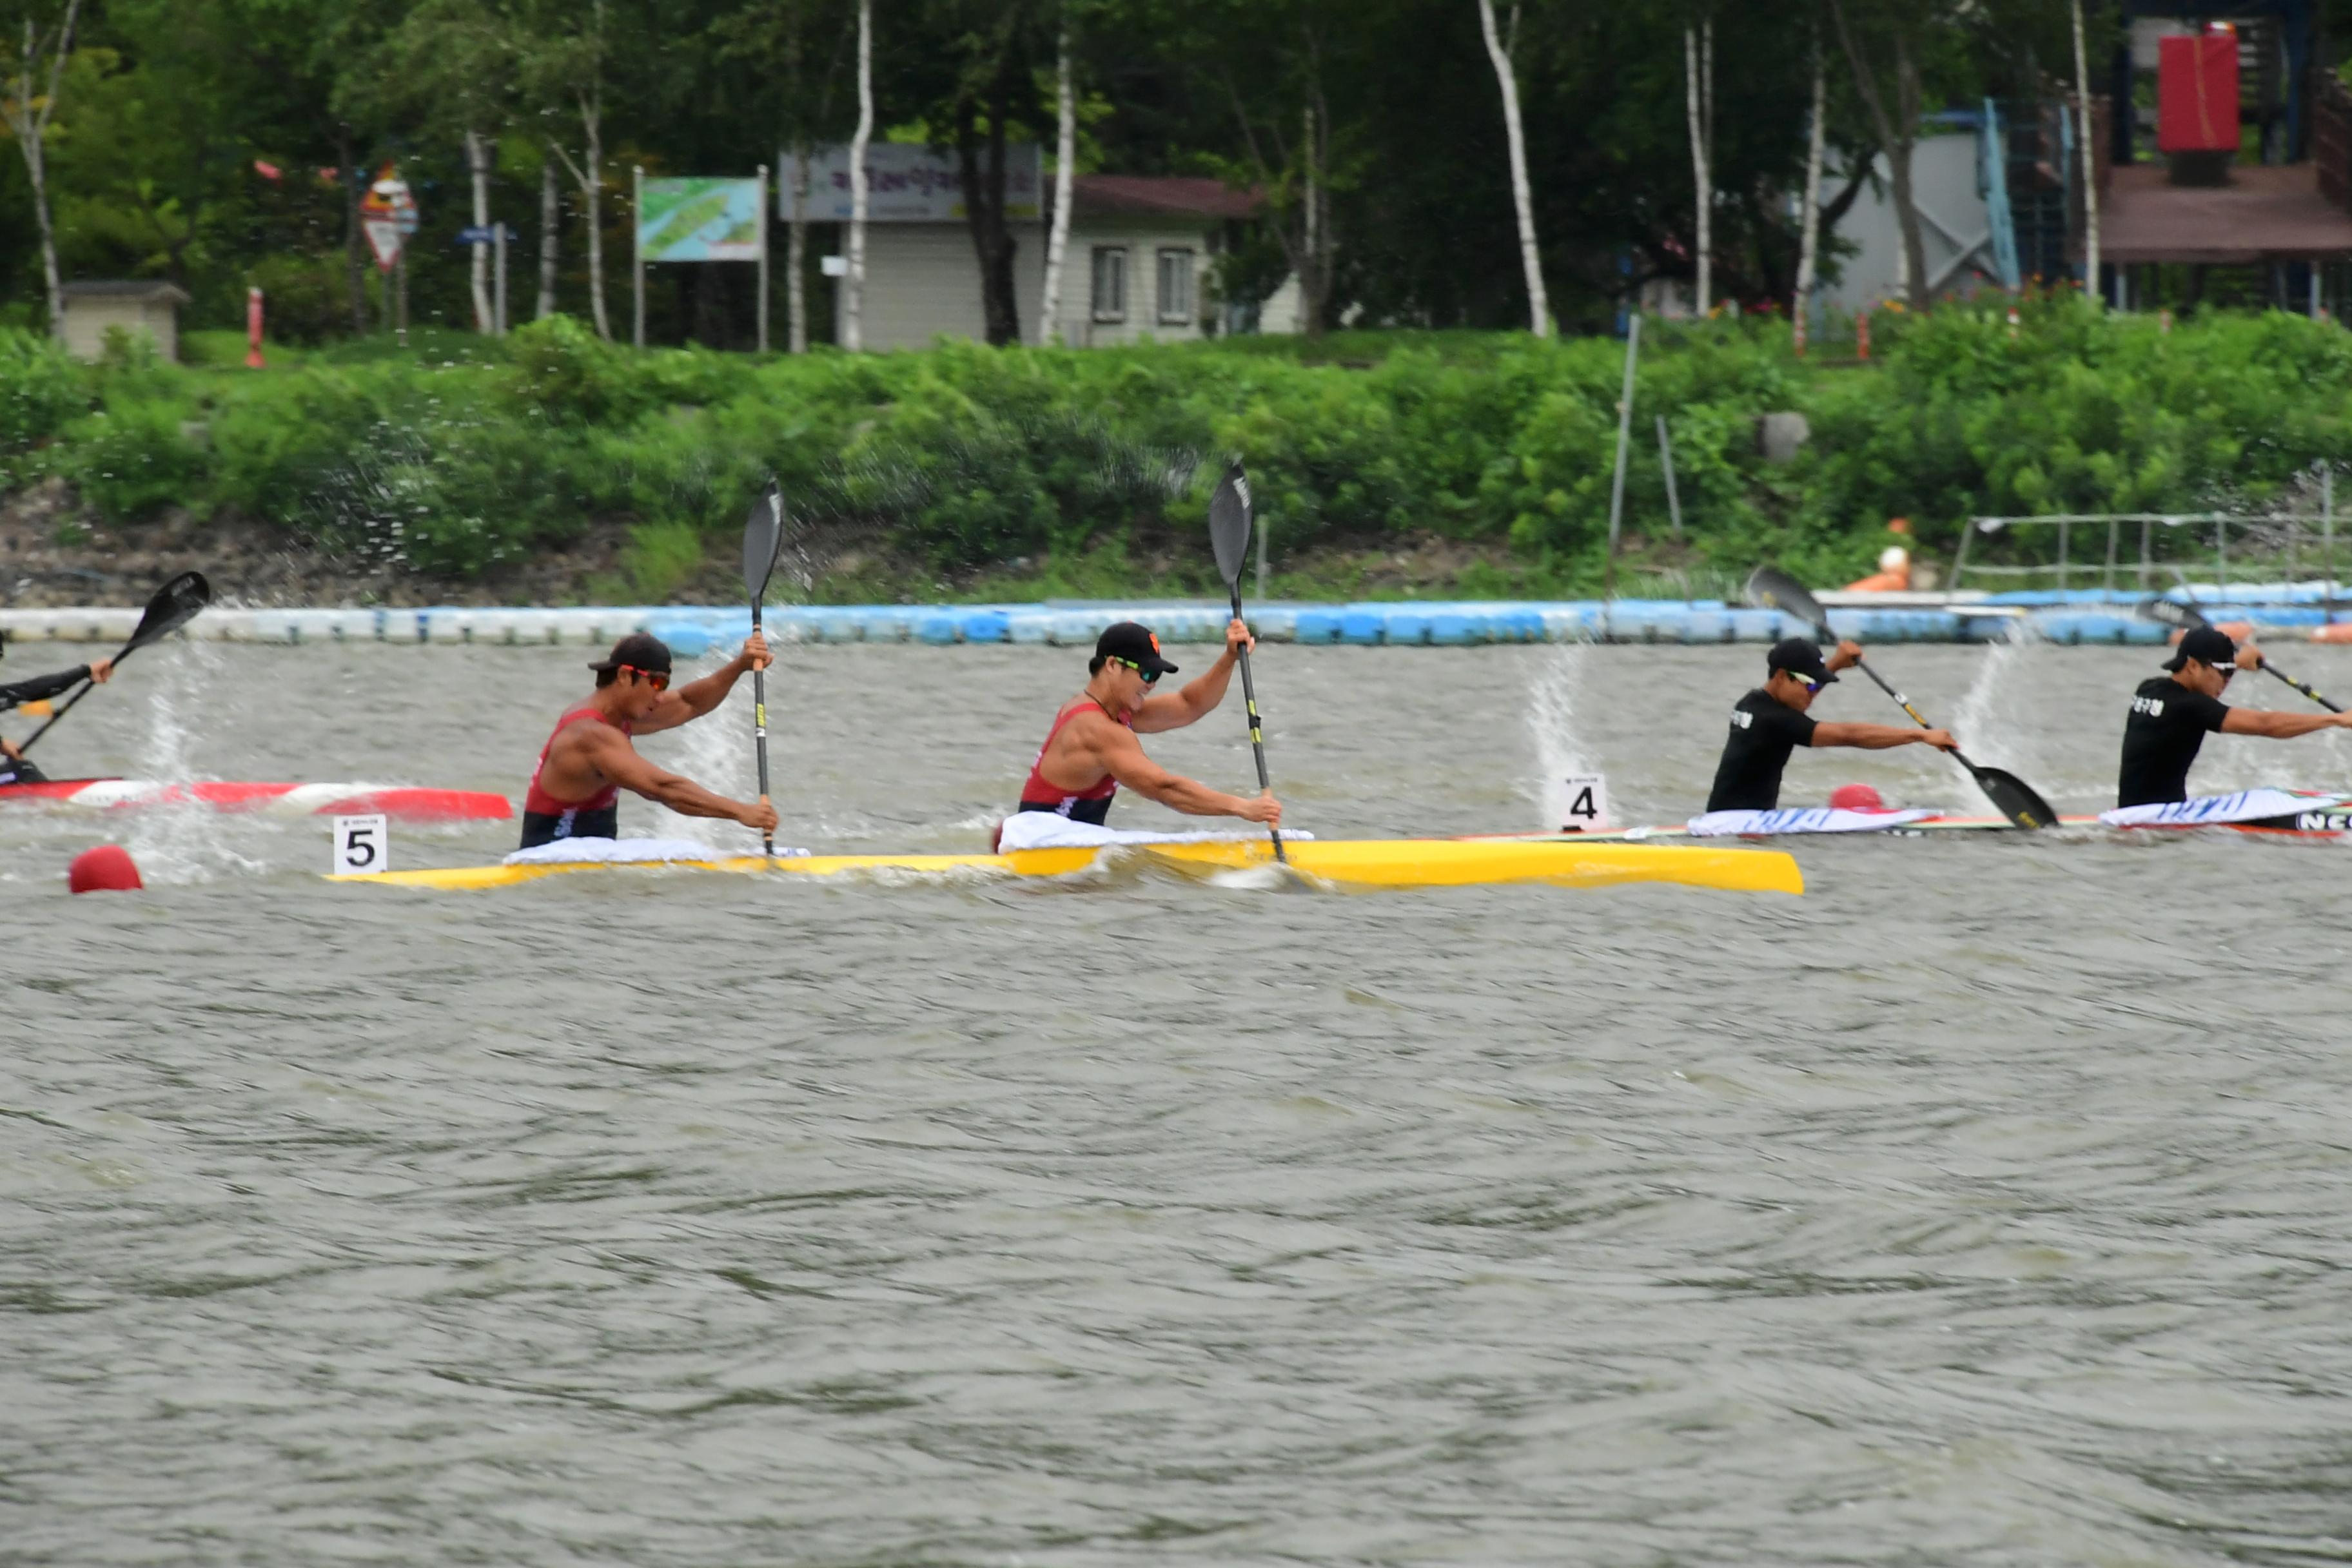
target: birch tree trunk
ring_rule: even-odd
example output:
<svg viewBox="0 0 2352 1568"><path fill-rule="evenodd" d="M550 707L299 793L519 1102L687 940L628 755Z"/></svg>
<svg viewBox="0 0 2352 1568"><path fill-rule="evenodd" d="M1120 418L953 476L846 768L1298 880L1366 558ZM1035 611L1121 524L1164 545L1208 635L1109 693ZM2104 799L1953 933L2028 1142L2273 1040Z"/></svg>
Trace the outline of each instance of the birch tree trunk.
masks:
<svg viewBox="0 0 2352 1568"><path fill-rule="evenodd" d="M551 156L543 156L540 202L541 240L539 262L539 285L534 319L544 319L555 313L557 306L556 286L559 268L560 211L560 194L555 160Z"/></svg>
<svg viewBox="0 0 2352 1568"><path fill-rule="evenodd" d="M1318 114L1311 102L1303 112L1304 205L1302 253L1304 263L1300 269L1301 333L1311 338L1323 332L1326 304L1325 268L1323 258L1322 189Z"/></svg>
<svg viewBox="0 0 2352 1568"><path fill-rule="evenodd" d="M601 208L602 162L600 89L579 96L585 142L585 167L579 177L584 201L593 320L600 337L610 342L612 334L605 297Z"/></svg>
<svg viewBox="0 0 2352 1568"><path fill-rule="evenodd" d="M463 135L471 186L473 224L477 228L487 227L489 222L489 162L486 139L470 128ZM489 246L478 240L471 245L470 281L476 329L478 333L490 334L495 328L488 278Z"/></svg>
<svg viewBox="0 0 2352 1568"><path fill-rule="evenodd" d="M1792 337L1797 354L1803 355L1809 341L1810 302L1816 277L1820 221L1820 187L1825 148L1825 62L1817 34L1812 47L1812 86L1807 163L1801 200L1801 249L1791 303Z"/></svg>
<svg viewBox="0 0 2352 1568"><path fill-rule="evenodd" d="M1538 339L1550 336L1548 300L1543 280L1526 155L1522 115L1510 52L1498 35L1492 0L1478 0L1479 16L1486 47L1500 89L1506 124L1510 174L1530 314L1530 332Z"/></svg>
<svg viewBox="0 0 2352 1568"><path fill-rule="evenodd" d="M872 84L872 0L859 0L857 83L859 111L850 147L851 212L838 337L842 347L850 352L863 352L862 319L866 234L869 198L866 158L873 129L874 109Z"/></svg>
<svg viewBox="0 0 2352 1568"><path fill-rule="evenodd" d="M808 323L804 270L805 267L811 149L804 142L794 149L792 178L794 201L788 226L787 258L788 344L790 353L805 354L808 351Z"/></svg>
<svg viewBox="0 0 2352 1568"><path fill-rule="evenodd" d="M1711 217L1712 195L1706 119L1712 106L1702 102L1703 84L1697 28L1686 26L1685 33L1687 118L1696 197L1694 314L1704 320L1711 310Z"/></svg>
<svg viewBox="0 0 2352 1568"><path fill-rule="evenodd" d="M1054 193L1054 212L1045 257L1044 289L1040 323L1040 342L1052 343L1058 341L1064 268L1073 195L1075 153L1075 111L1069 30L1066 18L1060 31L1058 50L1056 168Z"/></svg>
<svg viewBox="0 0 2352 1568"><path fill-rule="evenodd" d="M72 49L79 0L70 0L50 47L51 57L47 90L35 104L34 74L43 47L29 15L26 20L16 97L7 117L26 163L36 208L51 332L61 339L64 332L61 277L58 262L51 211L47 190L45 134L57 105L63 67Z"/></svg>
<svg viewBox="0 0 2352 1568"><path fill-rule="evenodd" d="M2105 300L2101 279L2101 251L2096 166L2090 82L2088 78L2082 0L2074 0L2072 6L2073 42L2078 85L2079 137L2084 217L2084 291L2097 308L2104 308Z"/></svg>

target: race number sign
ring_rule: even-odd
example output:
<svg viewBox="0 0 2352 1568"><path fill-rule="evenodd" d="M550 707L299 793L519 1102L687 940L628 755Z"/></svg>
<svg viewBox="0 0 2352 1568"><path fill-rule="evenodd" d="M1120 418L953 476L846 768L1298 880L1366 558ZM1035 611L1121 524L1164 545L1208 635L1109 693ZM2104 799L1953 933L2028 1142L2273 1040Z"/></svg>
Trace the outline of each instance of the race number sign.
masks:
<svg viewBox="0 0 2352 1568"><path fill-rule="evenodd" d="M389 869L388 816L380 815L340 816L332 819L331 872L337 875L376 873Z"/></svg>
<svg viewBox="0 0 2352 1568"><path fill-rule="evenodd" d="M1566 819L1560 826L1560 831L1599 831L1607 829L1611 824L1605 776L1594 775L1570 775L1562 781L1563 815Z"/></svg>

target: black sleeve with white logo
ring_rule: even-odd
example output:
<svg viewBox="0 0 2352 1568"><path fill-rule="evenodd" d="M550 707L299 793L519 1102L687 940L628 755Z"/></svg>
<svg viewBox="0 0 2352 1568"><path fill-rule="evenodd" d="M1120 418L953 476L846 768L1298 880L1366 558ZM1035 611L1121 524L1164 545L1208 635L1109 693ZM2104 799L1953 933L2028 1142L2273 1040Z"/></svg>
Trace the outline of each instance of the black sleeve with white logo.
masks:
<svg viewBox="0 0 2352 1568"><path fill-rule="evenodd" d="M1707 812L1741 809L1768 810L1777 806L1782 772L1794 747L1811 744L1816 721L1783 704L1760 689L1750 691L1734 706L1726 744L1706 806Z"/></svg>
<svg viewBox="0 0 2352 1568"><path fill-rule="evenodd" d="M2137 687L2126 719L2118 785L2118 806L2176 802L2187 798L2187 775L2200 751L2205 733L2221 731L2230 709L2216 699L2194 690L2168 676L2147 679Z"/></svg>

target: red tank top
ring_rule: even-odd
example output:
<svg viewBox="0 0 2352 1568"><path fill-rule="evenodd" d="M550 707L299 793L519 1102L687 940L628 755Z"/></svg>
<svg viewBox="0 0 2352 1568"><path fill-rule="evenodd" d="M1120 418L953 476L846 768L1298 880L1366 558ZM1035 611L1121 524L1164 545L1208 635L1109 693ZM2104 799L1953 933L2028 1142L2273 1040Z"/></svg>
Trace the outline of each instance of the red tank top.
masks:
<svg viewBox="0 0 2352 1568"><path fill-rule="evenodd" d="M576 811L599 811L617 806L618 787L608 783L602 790L585 801L564 801L553 796L541 786L541 778L555 739L568 727L584 718L610 724L625 735L633 734L633 725L613 720L593 706L584 705L562 714L541 752L529 784L525 805L525 812L556 816Z"/></svg>
<svg viewBox="0 0 2352 1568"><path fill-rule="evenodd" d="M1076 803L1107 800L1115 795L1118 786L1116 779L1107 773L1096 784L1081 791L1070 791L1043 779L1041 765L1055 737L1069 721L1090 707L1108 714L1108 710L1090 697L1080 703L1074 703L1058 714L1024 784L1020 798L1023 805L1044 806L1066 815ZM1131 729L1131 718L1120 718L1117 721Z"/></svg>

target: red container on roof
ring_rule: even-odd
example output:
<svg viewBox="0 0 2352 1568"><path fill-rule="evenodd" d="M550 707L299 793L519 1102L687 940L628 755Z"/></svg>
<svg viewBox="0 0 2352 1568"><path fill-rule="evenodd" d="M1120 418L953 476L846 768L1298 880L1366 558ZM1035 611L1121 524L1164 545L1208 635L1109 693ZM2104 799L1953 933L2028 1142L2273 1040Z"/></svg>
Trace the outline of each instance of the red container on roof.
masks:
<svg viewBox="0 0 2352 1568"><path fill-rule="evenodd" d="M2158 147L2161 153L2235 152L2240 143L2238 42L2233 29L2218 29L2195 35L2165 37L2159 40Z"/></svg>

